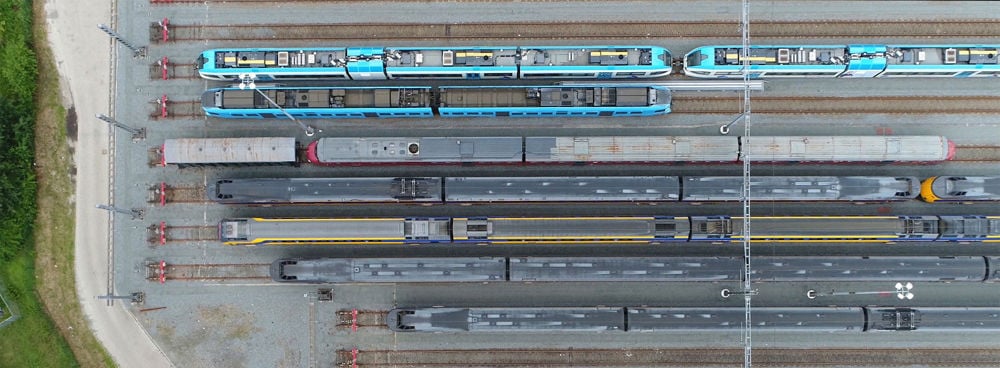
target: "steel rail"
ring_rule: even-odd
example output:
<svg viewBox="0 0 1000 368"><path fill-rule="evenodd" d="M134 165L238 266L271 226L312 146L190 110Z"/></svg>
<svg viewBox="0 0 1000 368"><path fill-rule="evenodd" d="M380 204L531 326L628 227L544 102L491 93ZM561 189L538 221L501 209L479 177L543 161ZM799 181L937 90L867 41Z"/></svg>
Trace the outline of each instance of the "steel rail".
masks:
<svg viewBox="0 0 1000 368"><path fill-rule="evenodd" d="M758 114L927 114L993 114L1000 113L1000 96L867 96L845 97L811 96L753 96L753 111ZM704 114L741 114L742 99L734 97L674 95L672 101L671 113Z"/></svg>
<svg viewBox="0 0 1000 368"><path fill-rule="evenodd" d="M427 350L338 350L337 355L337 365L343 367L394 367L401 368L439 366L483 367L512 366L525 366L568 367L583 366L630 367L641 366L680 367L712 365L717 366L739 366L743 360L743 349L725 348L695 348L679 349L555 349ZM890 349L882 348L784 349L776 348L754 348L754 363L760 366L777 367L828 366L864 366L876 362L885 367L930 366L953 367L995 367L1000 358L1000 349L947 349L925 348Z"/></svg>
<svg viewBox="0 0 1000 368"><path fill-rule="evenodd" d="M147 265L147 280L153 281L157 280L200 281L223 280L243 280L270 279L270 263L224 264L163 264L155 262Z"/></svg>
<svg viewBox="0 0 1000 368"><path fill-rule="evenodd" d="M602 39L633 40L660 38L735 38L739 36L739 23L732 21L687 21L683 22L661 21L580 21L552 22L437 23L324 23L302 24L170 24L170 41L247 41L251 40L282 41L318 41L329 40L344 41L353 40L371 42L378 40L396 41L437 40L520 40L530 39L573 40ZM754 24L755 39L815 39L820 38L841 39L830 43L857 42L858 38L884 39L888 37L915 38L1000 37L1000 22L993 20L891 20L869 21L816 20L812 21L759 21ZM150 25L150 41L164 43L162 28L157 21Z"/></svg>

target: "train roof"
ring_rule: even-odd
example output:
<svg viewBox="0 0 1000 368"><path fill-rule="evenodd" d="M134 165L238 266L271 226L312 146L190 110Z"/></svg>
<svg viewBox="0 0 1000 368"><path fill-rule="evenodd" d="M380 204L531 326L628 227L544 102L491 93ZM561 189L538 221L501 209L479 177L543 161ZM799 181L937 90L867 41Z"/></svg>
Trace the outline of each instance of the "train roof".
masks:
<svg viewBox="0 0 1000 368"><path fill-rule="evenodd" d="M790 161L832 161L843 162L866 161L910 161L914 162L941 161L949 159L952 153L950 143L946 138L939 136L754 136L749 138L742 137L743 156L755 161L785 162Z"/></svg>
<svg viewBox="0 0 1000 368"><path fill-rule="evenodd" d="M412 327L409 331L421 332L444 332L457 331L480 332L535 332L558 331L625 331L623 308L404 308L389 311L388 325L395 331L408 331L399 327L403 326Z"/></svg>
<svg viewBox="0 0 1000 368"><path fill-rule="evenodd" d="M420 219L414 220L403 218L244 218L242 219L225 219L220 222L220 240L225 242L234 241L245 241L251 243L272 242L315 243L320 244L334 242L400 241L417 238L437 240L450 240L448 229L449 219Z"/></svg>
<svg viewBox="0 0 1000 368"><path fill-rule="evenodd" d="M685 307L676 308L628 308L629 331L674 331L697 330L732 330L742 328L745 319L744 308L740 307L693 308ZM755 330L835 331L853 330L864 331L864 312L862 308L852 307L829 308L799 307L780 308L770 307L754 307L751 314Z"/></svg>
<svg viewBox="0 0 1000 368"><path fill-rule="evenodd" d="M670 91L664 87L652 86L616 86L596 83L591 85L533 86L440 86L440 108L483 107L637 107L670 104Z"/></svg>
<svg viewBox="0 0 1000 368"><path fill-rule="evenodd" d="M497 202L520 201L654 201L677 200L679 196L678 177L652 176L622 177L445 177L446 201L453 202Z"/></svg>
<svg viewBox="0 0 1000 368"><path fill-rule="evenodd" d="M616 136L602 137L525 137L525 158L527 162L656 162L709 161L732 162L737 159L739 152L738 137L708 136L701 137L687 136L646 136L638 137Z"/></svg>
<svg viewBox="0 0 1000 368"><path fill-rule="evenodd" d="M256 138L194 138L166 139L162 147L163 151L163 160L165 164L181 164L252 163L296 163L296 143L294 137L258 137Z"/></svg>
<svg viewBox="0 0 1000 368"><path fill-rule="evenodd" d="M986 263L983 257L963 257L756 257L752 258L751 279L758 281L895 281L901 280L918 281L983 281L986 277Z"/></svg>
<svg viewBox="0 0 1000 368"><path fill-rule="evenodd" d="M471 162L499 162L520 163L522 159L522 137L372 137L370 138L321 138L316 145L316 155L318 160L323 163L436 162L448 163Z"/></svg>
<svg viewBox="0 0 1000 368"><path fill-rule="evenodd" d="M336 283L427 282L464 282L503 281L505 277L505 259L501 257L456 257L452 258L366 258L346 259L334 258L283 260L275 261L281 268L273 268L272 277L278 281L295 282Z"/></svg>
<svg viewBox="0 0 1000 368"><path fill-rule="evenodd" d="M935 178L932 184L932 190L935 195L943 199L994 200L1000 200L1000 176L940 176Z"/></svg>
<svg viewBox="0 0 1000 368"><path fill-rule="evenodd" d="M978 65L995 70L1000 69L1000 45L889 45L885 55L888 70L898 71L907 70L928 70L929 68L938 70L959 69L967 69L969 65Z"/></svg>
<svg viewBox="0 0 1000 368"><path fill-rule="evenodd" d="M442 202L442 190L440 178L269 178L223 179L218 180L212 185L208 185L207 195L210 200L229 203L258 203L262 202L295 203L324 202L373 202L396 201L419 202Z"/></svg>
<svg viewBox="0 0 1000 368"><path fill-rule="evenodd" d="M859 177L799 176L751 176L750 199L760 201L797 201L820 200L879 200L912 199L919 195L919 177ZM714 177L692 176L683 178L683 200L688 201L733 201L741 199L742 177Z"/></svg>
<svg viewBox="0 0 1000 368"><path fill-rule="evenodd" d="M890 240L897 239L904 234L908 234L907 222L896 216L753 216L752 239L792 240L810 238L825 238L842 239L846 241L857 239L882 238ZM743 224L740 217L734 217L722 220L706 216L692 216L692 229L706 227L705 234L716 234L729 233L733 239L742 238ZM936 236L937 217L925 216L926 223L935 229L923 229L922 233L932 233ZM719 221L726 223L711 226ZM692 233L692 241L696 238Z"/></svg>
<svg viewBox="0 0 1000 368"><path fill-rule="evenodd" d="M515 241L564 241L568 239L580 240L593 239L599 240L608 239L653 239L663 237L686 239L688 230L688 218L680 218L645 216L631 216L609 217L497 217L453 218L453 239L457 241L486 238L499 242L510 240Z"/></svg>
<svg viewBox="0 0 1000 368"><path fill-rule="evenodd" d="M737 280L741 279L742 260L734 257L612 257L608 258L592 257L524 257L520 258L510 257L509 276L511 281L629 281L708 281Z"/></svg>
<svg viewBox="0 0 1000 368"><path fill-rule="evenodd" d="M430 106L430 87L397 87L376 86L372 87L260 87L255 89L225 88L208 89L201 95L202 108L241 109L275 109L276 105L286 109L315 108L345 109L356 108L426 108ZM262 94L266 95L268 99L263 98Z"/></svg>

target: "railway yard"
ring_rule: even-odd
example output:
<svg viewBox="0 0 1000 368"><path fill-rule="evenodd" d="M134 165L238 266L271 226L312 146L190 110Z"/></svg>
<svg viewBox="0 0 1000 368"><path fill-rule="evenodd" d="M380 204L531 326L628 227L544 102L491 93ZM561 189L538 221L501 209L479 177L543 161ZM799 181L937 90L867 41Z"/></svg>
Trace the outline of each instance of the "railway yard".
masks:
<svg viewBox="0 0 1000 368"><path fill-rule="evenodd" d="M1000 355L1000 201L975 201L981 187L1000 200L1000 83L998 78L765 78L763 90L752 92L751 137L745 137L741 121L725 136L719 130L741 113L743 90L626 88L618 83L712 82L684 75L686 53L704 45L739 45L739 1L333 1L206 1L140 0L114 3L111 26L127 40L146 47L140 56L117 44L112 52L111 117L143 134L108 128L112 211L108 242L76 244L109 255L107 294L142 293L141 303L100 301L131 312L157 349L177 367L737 367L743 363L743 261L739 157L750 153L752 177L762 178L751 191L753 363L765 367L842 366L995 367ZM201 78L199 55L209 49L359 47L412 47L643 45L668 48L670 76L629 80L491 79L349 80L220 81ZM1000 8L987 2L918 2L899 7L897 15L886 16L880 2L780 2L751 2L751 35L754 45L1000 45ZM272 88L433 87L424 117L320 118L313 106L337 107L337 90L280 92ZM529 88L512 99L525 106L538 99L547 116L519 105L494 117L477 117L465 103L488 101L468 86L549 86L557 82L613 85L575 92L580 100ZM261 120L245 113L275 105L273 99L295 111L299 125L276 112ZM940 179L968 198L939 198L931 179L970 176L967 181ZM218 100L204 91L239 86L249 89ZM588 116L573 113L571 99L602 111ZM590 53L593 60L625 59L621 50ZM868 136L870 141L830 143L830 136ZM205 116L212 107L234 114L231 119ZM997 52L971 47L967 54L997 58ZM860 150L882 145L876 156L861 157ZM259 163L245 166L215 165L223 160ZM488 59L486 50L454 54ZM464 91L465 95L444 95L441 85ZM726 145L709 145L708 137L726 137ZM829 152L805 151L823 145L839 147ZM460 115L439 116L459 105ZM978 187L975 177L994 177Z"/></svg>

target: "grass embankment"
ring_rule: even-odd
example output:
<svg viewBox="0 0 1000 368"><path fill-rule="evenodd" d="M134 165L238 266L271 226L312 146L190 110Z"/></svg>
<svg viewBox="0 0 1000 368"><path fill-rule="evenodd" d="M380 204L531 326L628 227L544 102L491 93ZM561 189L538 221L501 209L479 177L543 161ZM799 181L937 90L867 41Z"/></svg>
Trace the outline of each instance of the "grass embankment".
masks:
<svg viewBox="0 0 1000 368"><path fill-rule="evenodd" d="M72 159L66 140L66 114L60 102L58 73L46 40L44 0L0 0L0 133L0 264L0 277L6 285L9 299L18 305L21 313L20 319L0 331L0 367L98 367L113 366L113 361L89 331L77 300L73 267L74 216L70 198L74 191L71 177Z"/></svg>

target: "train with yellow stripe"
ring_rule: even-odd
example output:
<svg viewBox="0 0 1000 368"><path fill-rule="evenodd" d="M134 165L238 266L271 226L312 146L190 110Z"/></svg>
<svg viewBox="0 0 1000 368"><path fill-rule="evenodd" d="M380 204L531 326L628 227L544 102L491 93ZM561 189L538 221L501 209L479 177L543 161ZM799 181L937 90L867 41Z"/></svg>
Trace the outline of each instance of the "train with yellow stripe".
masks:
<svg viewBox="0 0 1000 368"><path fill-rule="evenodd" d="M674 242L742 242L742 217L721 216L606 216L584 217L412 217L386 218L235 218L222 220L219 225L219 240L227 245L248 245L413 244L436 243L533 244L563 244L586 243L644 244ZM751 242L827 242L831 243L923 241L1000 242L1000 216L969 215L959 216L768 216L752 217Z"/></svg>

